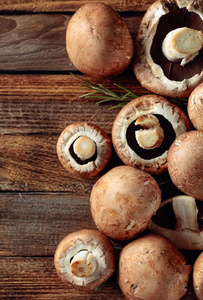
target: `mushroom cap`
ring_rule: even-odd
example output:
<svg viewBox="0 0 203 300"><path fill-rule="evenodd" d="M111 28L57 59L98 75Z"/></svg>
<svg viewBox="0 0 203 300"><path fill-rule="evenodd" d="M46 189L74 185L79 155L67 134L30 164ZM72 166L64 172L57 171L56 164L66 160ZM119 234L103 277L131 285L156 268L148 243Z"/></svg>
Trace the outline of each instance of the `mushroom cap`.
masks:
<svg viewBox="0 0 203 300"><path fill-rule="evenodd" d="M201 222L203 217L202 213L203 207L203 202L196 200L192 197L185 195L178 195L162 202L160 207L157 211L152 217L150 222L149 229L151 232L162 235L169 239L178 249L191 250L203 250L203 231L201 227Z"/></svg>
<svg viewBox="0 0 203 300"><path fill-rule="evenodd" d="M203 49L200 50L198 55L191 61L184 66L180 66L180 62L170 62L163 54L161 48L163 41L168 32L180 27L186 27L198 30L199 31L203 31L203 17L202 0L158 0L151 5L142 19L135 44L135 51L134 72L141 85L152 92L165 96L174 97L188 97L194 88L203 81Z"/></svg>
<svg viewBox="0 0 203 300"><path fill-rule="evenodd" d="M168 170L172 181L177 188L186 194L190 196L198 199L203 201L203 146L203 131L193 130L195 131L189 131L181 135L174 141L169 149L168 154Z"/></svg>
<svg viewBox="0 0 203 300"><path fill-rule="evenodd" d="M112 153L112 147L110 138L104 130L98 126L91 123L83 122L79 122L70 125L65 128L60 135L57 142L57 154L60 161L64 168L71 173L79 177L87 178L92 177L96 175L105 168L109 161ZM74 142L81 136L85 136L93 140L96 146L96 154L92 156L92 158L82 161L75 155L73 150L72 150Z"/></svg>
<svg viewBox="0 0 203 300"><path fill-rule="evenodd" d="M194 127L198 130L203 130L203 82L196 87L190 95L188 100L188 104L187 109L189 117Z"/></svg>
<svg viewBox="0 0 203 300"><path fill-rule="evenodd" d="M96 77L105 77L114 76L124 71L130 63L133 55L133 40L125 23L122 18L118 15L116 11L106 4L98 2L94 3L88 3L80 7L72 17L68 24L66 34L66 46L69 57L72 62L78 70L85 74Z"/></svg>
<svg viewBox="0 0 203 300"><path fill-rule="evenodd" d="M191 269L191 266L185 264L186 262L184 257L180 251L168 240L160 235L150 234L139 238L125 246L121 251L119 259L118 282L121 289L126 299L133 300L142 299L153 300L151 299L162 300L176 300L181 298L186 292L186 287L188 282Z"/></svg>
<svg viewBox="0 0 203 300"><path fill-rule="evenodd" d="M64 238L59 244L55 252L54 258L54 262L57 274L63 282L70 284L76 289L81 290L85 290L89 291L93 290L104 282L111 277L114 272L115 268L115 253L114 248L112 244L107 237L100 232L96 230L90 229L84 229L71 233ZM77 276L69 273L67 269L73 256L79 251L86 249L92 252L95 256L97 260L97 264L100 265L100 271L90 277L83 278L79 278L79 280Z"/></svg>
<svg viewBox="0 0 203 300"><path fill-rule="evenodd" d="M160 206L161 200L161 194L160 189L157 183L151 175L134 167L126 166L119 166L110 170L99 179L93 187L90 198L91 213L94 221L99 230L112 239L121 241L130 239L146 229L152 216Z"/></svg>
<svg viewBox="0 0 203 300"><path fill-rule="evenodd" d="M113 124L112 133L112 139L113 145L119 157L126 165L135 166L151 174L160 174L167 171L167 152L174 139L183 133L190 129L190 123L186 114L176 105L172 103L162 96L152 94L148 94L137 98L131 101L120 110ZM157 116L161 125L164 130L164 139L160 146L154 149L144 149L140 148L135 138L135 133L140 129L134 125L136 120L142 115L152 115Z"/></svg>
<svg viewBox="0 0 203 300"><path fill-rule="evenodd" d="M193 283L194 291L196 295L198 300L202 300L203 298L203 251L198 257L195 262L193 268Z"/></svg>

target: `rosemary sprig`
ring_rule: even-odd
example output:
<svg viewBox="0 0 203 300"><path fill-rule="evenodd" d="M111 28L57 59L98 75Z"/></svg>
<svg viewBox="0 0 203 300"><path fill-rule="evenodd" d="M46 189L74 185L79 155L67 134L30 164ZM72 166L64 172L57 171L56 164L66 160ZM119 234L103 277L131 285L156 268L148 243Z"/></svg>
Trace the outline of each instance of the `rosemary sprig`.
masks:
<svg viewBox="0 0 203 300"><path fill-rule="evenodd" d="M123 107L130 101L138 97L134 92L116 83L114 83L114 85L122 90L122 92L121 93L117 93L112 91L101 84L96 85L84 79L79 76L72 73L70 74L73 75L84 82L86 83L80 85L83 86L93 91L79 96L79 98L91 99L95 99L100 100L95 104L101 104L107 102L115 101L119 102L118 104L109 108L110 109L119 108Z"/></svg>
<svg viewBox="0 0 203 300"><path fill-rule="evenodd" d="M106 102L116 101L119 102L119 103L109 108L109 109L120 108L124 107L128 102L138 97L140 97L139 96L129 89L122 86L116 83L114 83L115 86L119 88L122 92L118 93L106 88L104 85L100 84L97 85L90 82L90 81L86 80L79 76L72 73L69 73L72 75L76 77L85 83L80 85L83 86L93 91L79 96L79 98L91 99L95 99L100 100L95 104L102 104ZM187 110L187 105L188 99L186 98L168 98L168 101L169 100L180 107L185 111Z"/></svg>

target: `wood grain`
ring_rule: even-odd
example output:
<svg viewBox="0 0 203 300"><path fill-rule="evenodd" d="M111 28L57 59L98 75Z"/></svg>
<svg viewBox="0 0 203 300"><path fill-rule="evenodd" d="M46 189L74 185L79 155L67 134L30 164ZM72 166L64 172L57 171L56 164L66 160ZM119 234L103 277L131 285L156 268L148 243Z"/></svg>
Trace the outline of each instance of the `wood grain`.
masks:
<svg viewBox="0 0 203 300"><path fill-rule="evenodd" d="M1 0L0 11L16 11L39 12L59 12L74 11L78 9L82 5L91 1L85 0L71 0L73 1L65 0L37 0L33 1L19 0ZM148 8L155 0L128 0L124 1L120 0L115 1L111 0L104 0L102 2L113 7L116 11L146 11ZM90 2L96 2L96 0Z"/></svg>
<svg viewBox="0 0 203 300"><path fill-rule="evenodd" d="M87 193L83 193L79 190L72 194L68 193L19 193L0 193L0 199L1 205L0 209L1 219L0 228L1 232L0 249L0 256L19 256L23 257L28 256L53 256L59 242L69 233L86 228L96 229L96 227L91 216L89 201L89 196L91 189Z"/></svg>
<svg viewBox="0 0 203 300"><path fill-rule="evenodd" d="M68 23L70 19L71 15L51 14L33 14L29 15L0 15L0 71L31 72L60 72L74 71L76 69L71 62L66 51L65 39L66 29ZM123 17L134 40L138 30L142 15L138 14L133 16Z"/></svg>
<svg viewBox="0 0 203 300"><path fill-rule="evenodd" d="M73 290L69 285L62 283L56 274L53 262L53 257L14 257L16 258L9 257L5 258L0 258L0 284L1 292L0 299L5 300L15 299L32 300L30 299L40 300L44 299L49 300L68 300L66 299L75 300L125 300L116 282L115 276L109 279L106 285L99 291L89 292L81 292Z"/></svg>
<svg viewBox="0 0 203 300"><path fill-rule="evenodd" d="M100 291L88 292L80 292L73 290L70 286L65 284L60 281L56 274L53 261L53 257L4 257L0 258L0 284L1 292L0 299L4 300L17 299L29 300L31 299L40 300L44 299L65 300L69 299L72 300L123 300L125 299L116 281L116 273L109 279L104 287ZM189 285L187 294L180 300L194 300L196 299L191 285Z"/></svg>
<svg viewBox="0 0 203 300"><path fill-rule="evenodd" d="M0 134L32 134L59 135L62 130L68 125L76 121L87 121L95 123L103 128L110 135L112 124L119 110L119 109L108 110L116 103L113 102L101 105L96 104L97 100L87 100L78 97L90 91L89 89L81 85L85 83L71 75L0 75ZM122 75L112 79L96 81L82 75L81 78L89 80L94 83L98 84L100 83L116 92L124 92L114 85L115 82L128 88L140 95L150 92L141 87L134 76Z"/></svg>

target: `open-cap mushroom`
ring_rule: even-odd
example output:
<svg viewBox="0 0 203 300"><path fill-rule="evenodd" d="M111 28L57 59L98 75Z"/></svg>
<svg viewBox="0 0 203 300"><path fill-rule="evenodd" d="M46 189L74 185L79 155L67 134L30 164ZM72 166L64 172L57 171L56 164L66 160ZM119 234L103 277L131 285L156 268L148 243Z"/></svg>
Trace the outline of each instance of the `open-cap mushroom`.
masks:
<svg viewBox="0 0 203 300"><path fill-rule="evenodd" d="M203 82L196 87L190 95L188 100L187 111L192 124L198 130L203 130Z"/></svg>
<svg viewBox="0 0 203 300"><path fill-rule="evenodd" d="M161 174L167 170L167 153L170 146L176 137L190 129L190 124L187 116L180 108L163 97L158 95L148 94L137 98L131 101L121 109L114 122L112 130L112 141L115 149L119 157L126 165L135 166L152 174Z"/></svg>
<svg viewBox="0 0 203 300"><path fill-rule="evenodd" d="M203 298L203 252L201 252L201 253L197 258L194 264L193 269L193 283L194 291L196 295L198 300L202 300Z"/></svg>
<svg viewBox="0 0 203 300"><path fill-rule="evenodd" d="M135 240L124 247L121 251L119 259L118 276L118 283L126 299L131 300L136 300L140 299L145 300L176 300L181 298L187 292L186 287L190 276L191 266L186 264L186 260L180 251L167 239L159 235L149 234Z"/></svg>
<svg viewBox="0 0 203 300"><path fill-rule="evenodd" d="M95 77L105 77L117 75L125 70L130 63L133 55L133 41L128 29L124 21L113 8L103 3L97 2L91 2L80 7L72 17L68 24L66 34L66 47L70 59L76 68L83 73Z"/></svg>
<svg viewBox="0 0 203 300"><path fill-rule="evenodd" d="M112 151L111 146L111 140L109 136L105 133L103 129L96 125L90 123L82 122L78 122L70 125L63 130L59 137L57 144L57 151L58 157L65 169L74 174L81 177L88 178L97 175L106 166L110 159Z"/></svg>
<svg viewBox="0 0 203 300"><path fill-rule="evenodd" d="M188 97L194 88L203 81L203 7L202 0L158 0L151 5L142 19L135 44L135 54L134 71L137 78L144 87L153 92L164 96L177 97Z"/></svg>
<svg viewBox="0 0 203 300"><path fill-rule="evenodd" d="M152 232L163 235L171 241L178 249L191 250L203 250L203 227L202 229L203 221L203 202L199 201L192 197L185 195L179 195L166 200L162 202L161 206L157 211L152 217L149 228Z"/></svg>
<svg viewBox="0 0 203 300"><path fill-rule="evenodd" d="M186 132L181 135L174 141L169 149L168 154L168 170L172 181L176 187L184 193L199 200L203 201L203 146L203 131L196 130Z"/></svg>
<svg viewBox="0 0 203 300"><path fill-rule="evenodd" d="M113 246L107 237L100 232L95 230L88 229L85 229L68 234L61 242L60 242L56 250L54 258L55 267L58 275L65 283L69 283L76 289L93 290L104 282L111 277L114 272L115 266L115 254Z"/></svg>
<svg viewBox="0 0 203 300"><path fill-rule="evenodd" d="M133 238L146 229L152 216L160 206L161 200L161 192L157 183L151 175L134 167L128 166L119 166L110 170L99 179L93 187L90 198L91 213L94 221L99 230L112 239L120 241Z"/></svg>

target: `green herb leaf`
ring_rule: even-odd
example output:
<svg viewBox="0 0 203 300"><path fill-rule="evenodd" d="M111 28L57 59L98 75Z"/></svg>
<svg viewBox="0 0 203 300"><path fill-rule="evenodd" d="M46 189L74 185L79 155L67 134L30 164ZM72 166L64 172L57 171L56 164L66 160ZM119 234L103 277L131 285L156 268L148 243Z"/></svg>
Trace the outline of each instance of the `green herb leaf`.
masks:
<svg viewBox="0 0 203 300"><path fill-rule="evenodd" d="M100 84L97 85L90 82L90 81L86 80L79 76L72 73L69 73L72 75L76 77L82 81L86 83L80 85L83 86L89 89L93 90L93 92L82 94L84 95L78 96L81 98L90 99L101 100L96 103L97 104L102 104L106 102L116 101L120 103L109 108L110 109L121 108L125 106L128 102L138 97L140 97L139 96L129 89L120 85L116 83L113 84L123 91L120 93L117 93L105 87L104 85ZM179 98L177 99L173 98L169 98L167 99L177 105L186 112L188 99L186 98ZM124 90L125 93L123 93Z"/></svg>

